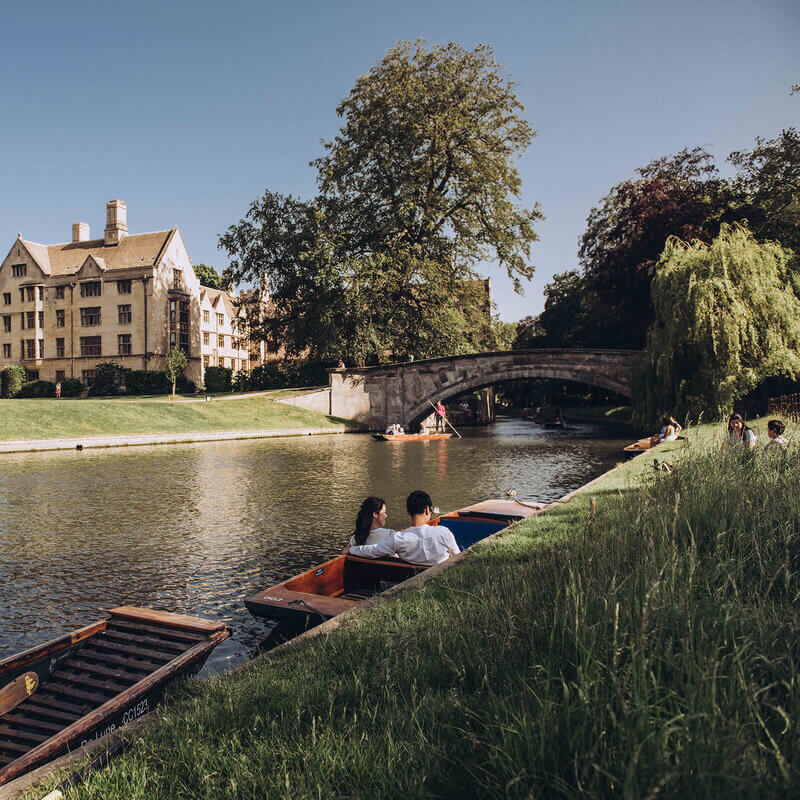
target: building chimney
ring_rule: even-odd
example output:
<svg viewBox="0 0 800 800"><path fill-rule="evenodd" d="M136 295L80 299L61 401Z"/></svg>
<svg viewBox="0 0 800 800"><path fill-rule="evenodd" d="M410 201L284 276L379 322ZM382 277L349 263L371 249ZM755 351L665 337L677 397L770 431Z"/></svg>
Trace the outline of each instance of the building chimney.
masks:
<svg viewBox="0 0 800 800"><path fill-rule="evenodd" d="M118 199L107 202L107 223L105 229L105 246L118 244L128 233L126 214L126 205L124 201Z"/></svg>
<svg viewBox="0 0 800 800"><path fill-rule="evenodd" d="M90 236L90 229L88 224L83 222L77 222L72 224L72 242L75 243L89 240Z"/></svg>

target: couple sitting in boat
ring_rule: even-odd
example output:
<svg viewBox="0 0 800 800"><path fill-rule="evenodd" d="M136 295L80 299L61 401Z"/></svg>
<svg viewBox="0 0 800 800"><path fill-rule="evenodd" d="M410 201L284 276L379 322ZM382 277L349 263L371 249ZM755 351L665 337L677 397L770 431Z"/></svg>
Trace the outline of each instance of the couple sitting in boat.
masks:
<svg viewBox="0 0 800 800"><path fill-rule="evenodd" d="M412 564L430 566L443 562L460 551L452 532L445 526L429 524L432 516L432 500L426 492L414 491L406 499L406 508L412 525L403 531L395 531L384 527L387 519L386 505L383 499L371 496L364 500L357 516L355 532L344 552L356 556L370 558L387 558L396 557Z"/></svg>

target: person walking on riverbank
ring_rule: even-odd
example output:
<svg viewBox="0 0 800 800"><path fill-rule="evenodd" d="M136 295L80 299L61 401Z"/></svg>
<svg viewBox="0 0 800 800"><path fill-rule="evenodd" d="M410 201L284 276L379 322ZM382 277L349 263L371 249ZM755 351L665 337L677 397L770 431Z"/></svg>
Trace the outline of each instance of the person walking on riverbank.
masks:
<svg viewBox="0 0 800 800"><path fill-rule="evenodd" d="M411 526L405 530L393 532L382 542L375 544L351 545L349 549L351 555L369 558L382 558L395 556L410 563L426 566L434 566L461 552L449 527L429 525L432 515L432 500L425 491L413 491L406 500L407 512L411 519Z"/></svg>
<svg viewBox="0 0 800 800"><path fill-rule="evenodd" d="M62 389L61 385L61 382L60 380L56 382L55 389L55 398L60 400L61 396Z"/></svg>
<svg viewBox="0 0 800 800"><path fill-rule="evenodd" d="M754 431L745 424L741 415L737 413L733 413L729 419L726 438L726 442L731 445L742 444L749 450L753 450L756 443L756 435Z"/></svg>

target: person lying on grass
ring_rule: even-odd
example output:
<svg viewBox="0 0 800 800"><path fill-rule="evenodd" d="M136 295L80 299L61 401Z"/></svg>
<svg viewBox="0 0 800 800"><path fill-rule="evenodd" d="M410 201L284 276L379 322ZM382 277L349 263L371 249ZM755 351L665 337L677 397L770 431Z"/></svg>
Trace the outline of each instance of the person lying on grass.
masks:
<svg viewBox="0 0 800 800"><path fill-rule="evenodd" d="M385 501L381 498L370 496L363 501L357 515L354 534L344 552L348 552L350 546L360 546L377 544L387 539L394 531L385 527L387 512Z"/></svg>
<svg viewBox="0 0 800 800"><path fill-rule="evenodd" d="M411 526L405 530L393 532L383 541L375 544L349 545L347 550L351 555L372 558L383 558L395 556L410 563L426 566L430 566L443 562L460 551L452 532L447 527L439 525L433 526L429 524L432 516L432 500L425 491L413 491L406 500L407 512L411 519Z"/></svg>
<svg viewBox="0 0 800 800"><path fill-rule="evenodd" d="M768 448L776 447L784 450L788 444L788 440L783 435L785 428L785 424L782 420L774 419L769 421L767 427L769 440L766 446Z"/></svg>
<svg viewBox="0 0 800 800"><path fill-rule="evenodd" d="M741 415L737 413L733 413L729 419L726 438L726 442L733 445L742 444L749 450L753 450L756 443L756 435L753 430L746 425Z"/></svg>

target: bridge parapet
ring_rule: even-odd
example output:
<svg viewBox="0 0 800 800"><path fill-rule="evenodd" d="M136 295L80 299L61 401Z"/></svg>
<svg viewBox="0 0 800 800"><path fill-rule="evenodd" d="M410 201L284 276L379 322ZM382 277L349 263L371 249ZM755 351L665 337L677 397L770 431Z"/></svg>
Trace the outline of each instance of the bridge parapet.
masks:
<svg viewBox="0 0 800 800"><path fill-rule="evenodd" d="M360 422L379 430L395 421L409 428L426 416L430 408L428 400L447 399L487 386L510 381L538 378L551 378L585 383L614 391L626 397L632 395L632 375L644 356L640 350L541 349L482 353L432 359L360 369L337 369L330 372L331 413L339 417Z"/></svg>

